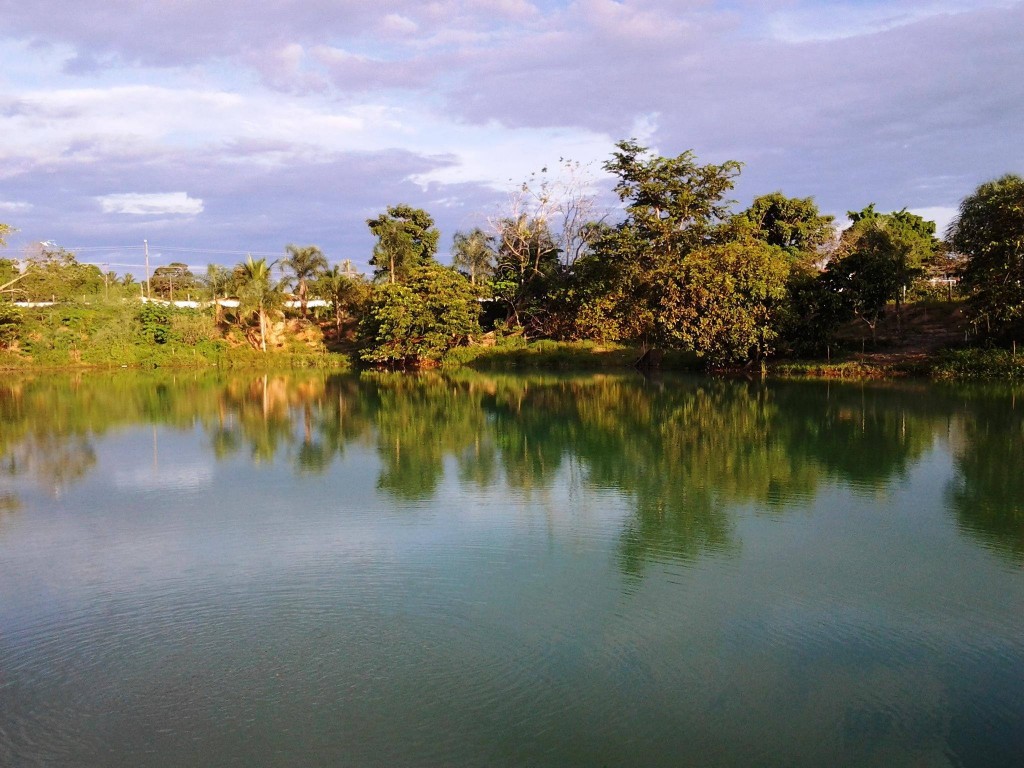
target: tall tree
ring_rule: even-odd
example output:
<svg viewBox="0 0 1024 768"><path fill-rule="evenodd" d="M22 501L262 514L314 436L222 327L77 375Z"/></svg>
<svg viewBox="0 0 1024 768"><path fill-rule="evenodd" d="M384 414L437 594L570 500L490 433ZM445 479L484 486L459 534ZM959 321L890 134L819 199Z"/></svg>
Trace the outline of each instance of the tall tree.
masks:
<svg viewBox="0 0 1024 768"><path fill-rule="evenodd" d="M507 321L533 332L542 331L545 300L551 294L554 282L560 270L558 256L559 250L545 220L522 215L499 222L497 259L492 284L494 295L507 306Z"/></svg>
<svg viewBox="0 0 1024 768"><path fill-rule="evenodd" d="M214 320L219 325L222 321L222 306L219 300L227 294L232 282L232 273L223 266L210 263L207 267L202 282L214 305Z"/></svg>
<svg viewBox="0 0 1024 768"><path fill-rule="evenodd" d="M754 239L745 239L696 249L684 258L680 269L669 278L663 305L671 321L666 327L670 337L679 346L691 349L712 365L739 363L764 358L773 352L787 296L787 280L790 270L790 259L782 249Z"/></svg>
<svg viewBox="0 0 1024 768"><path fill-rule="evenodd" d="M370 264L376 267L374 278L379 280L385 277L392 284L403 281L410 270L414 267L431 261L436 254L440 234L434 225L434 220L426 211L403 204L388 207L387 212L367 221L368 228L377 239Z"/></svg>
<svg viewBox="0 0 1024 768"><path fill-rule="evenodd" d="M730 235L723 226L729 217L727 195L741 166L732 160L719 165L698 165L690 150L672 158L656 156L632 140L618 142L618 150L604 168L617 177L615 191L625 204L626 219L616 227L606 230L579 267L602 297L589 316L595 334L640 342L646 346L663 346L677 341L671 329L676 325L678 304L665 292L668 285L679 273L686 255Z"/></svg>
<svg viewBox="0 0 1024 768"><path fill-rule="evenodd" d="M482 281L491 275L495 267L496 252L493 243L493 239L478 227L468 232L458 232L454 235L452 248L453 266L468 275L471 285L477 286L478 280Z"/></svg>
<svg viewBox="0 0 1024 768"><path fill-rule="evenodd" d="M314 245L302 247L290 244L286 247L287 255L282 264L285 269L291 273L291 280L296 287L299 298L302 316L307 317L307 297L309 283L328 269L328 262L320 248Z"/></svg>
<svg viewBox="0 0 1024 768"><path fill-rule="evenodd" d="M974 292L973 301L978 319L984 319L999 332L1012 330L1024 320L1024 179L1017 175L1009 174L981 185L961 203L958 216L949 227L947 237L953 248L968 257L961 274L964 287Z"/></svg>
<svg viewBox="0 0 1024 768"><path fill-rule="evenodd" d="M255 347L266 353L267 349L266 343L269 313L279 308L284 300L283 286L272 281L271 273L274 263L268 264L265 258L254 259L250 254L245 261L236 268L235 275L240 305L239 316L242 320L255 314L258 321L259 335L257 340L250 339Z"/></svg>

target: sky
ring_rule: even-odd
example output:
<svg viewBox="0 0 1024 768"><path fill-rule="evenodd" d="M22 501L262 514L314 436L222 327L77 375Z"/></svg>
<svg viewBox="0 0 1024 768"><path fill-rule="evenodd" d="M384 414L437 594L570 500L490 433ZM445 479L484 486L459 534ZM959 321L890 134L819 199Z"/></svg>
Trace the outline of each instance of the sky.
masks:
<svg viewBox="0 0 1024 768"><path fill-rule="evenodd" d="M1006 173L1024 173L1024 3L993 0L619 0L260 0L102 0L0 0L0 222L17 227L0 256L17 257L33 242L52 241L116 272L137 271L147 240L154 267L172 261L235 264L248 252L278 258L288 243L319 245L333 264L347 258L364 271L374 243L365 221L401 201L430 211L441 229L441 258L446 261L454 231L485 225L507 206L510 193L533 172L557 168L562 157L580 162L598 192L611 186L602 168L618 140L632 137L666 157L692 150L701 164L737 160L745 164L733 195L739 211L756 195L778 190L791 197L813 196L821 210L839 216L873 202L879 210L911 209L946 226L961 199L983 182Z"/></svg>

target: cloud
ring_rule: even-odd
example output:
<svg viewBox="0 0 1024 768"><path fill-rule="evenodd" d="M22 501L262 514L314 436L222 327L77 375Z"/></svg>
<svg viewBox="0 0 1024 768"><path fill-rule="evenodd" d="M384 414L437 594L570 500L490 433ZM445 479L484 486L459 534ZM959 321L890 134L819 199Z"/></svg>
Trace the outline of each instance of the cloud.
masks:
<svg viewBox="0 0 1024 768"><path fill-rule="evenodd" d="M139 215L197 215L203 212L204 207L201 199L190 198L186 192L173 192L169 193L126 193L105 195L97 198L104 213Z"/></svg>
<svg viewBox="0 0 1024 768"><path fill-rule="evenodd" d="M33 207L31 203L19 201L0 201L0 211L16 213L29 211Z"/></svg>
<svg viewBox="0 0 1024 768"><path fill-rule="evenodd" d="M0 196L33 206L16 210L21 237L86 243L146 237L158 227L181 236L178 211L126 217L117 203L106 212L95 204L115 189L186 189L202 206L202 222L188 233L207 242L269 250L307 238L356 256L368 250L364 218L399 200L430 209L451 233L500 201L509 184L565 156L599 167L616 139L633 136L665 155L694 149L701 163L737 159L746 163L735 196L741 201L774 188L798 196L814 195L823 209L837 214L875 202L880 209L951 209L982 180L1022 168L1019 148L1024 142L1024 80L1009 75L1024 70L1024 3L1001 0L788 0L766 4L745 0L478 0L393 0L269 0L256 11L236 4L154 3L142 10L131 0L68 4L58 0L0 1L4 26L0 46ZM140 24L161 34L139 35Z"/></svg>

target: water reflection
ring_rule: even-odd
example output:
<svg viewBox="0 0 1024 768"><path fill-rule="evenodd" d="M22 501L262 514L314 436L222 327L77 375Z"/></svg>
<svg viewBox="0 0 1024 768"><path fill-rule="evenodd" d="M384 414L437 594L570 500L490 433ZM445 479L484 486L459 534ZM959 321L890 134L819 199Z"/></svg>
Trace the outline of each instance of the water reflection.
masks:
<svg viewBox="0 0 1024 768"><path fill-rule="evenodd" d="M624 524L619 557L623 570L638 575L648 562L738 551L732 516L735 509L747 506L760 515L784 515L809 504L824 487L839 484L871 496L899 483L937 446L952 455L955 476L948 480L947 503L963 529L1017 561L1024 553L1024 423L1010 393L976 392L923 386L770 385L686 378L650 382L637 377L599 376L583 378L456 375L188 375L153 372L20 378L0 384L0 466L7 478L28 477L55 495L95 470L96 442L112 431L147 425L179 431L201 429L213 461L246 457L254 463L288 463L298 475L323 476L355 445L373 450L379 458L377 488L401 502L432 498L450 471L457 482L483 490L501 485L520 495L540 493L566 478L593 493L612 492L627 500L632 512ZM17 490L0 488L3 509L19 507Z"/></svg>
<svg viewBox="0 0 1024 768"><path fill-rule="evenodd" d="M961 528L987 545L1019 562L1024 558L1024 412L1004 397L987 395L977 398L962 416L955 461L957 474L949 483L947 497Z"/></svg>

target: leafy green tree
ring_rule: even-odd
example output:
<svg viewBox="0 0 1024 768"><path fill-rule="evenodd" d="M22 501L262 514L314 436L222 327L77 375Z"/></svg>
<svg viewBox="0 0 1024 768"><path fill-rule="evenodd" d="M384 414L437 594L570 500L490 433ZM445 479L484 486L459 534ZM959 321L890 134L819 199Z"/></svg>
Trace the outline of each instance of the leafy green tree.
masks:
<svg viewBox="0 0 1024 768"><path fill-rule="evenodd" d="M164 344L171 339L171 313L168 305L156 303L144 303L139 310L138 317L144 338L151 343Z"/></svg>
<svg viewBox="0 0 1024 768"><path fill-rule="evenodd" d="M157 296L173 301L176 291L180 299L198 286L196 280L188 265L180 262L174 262L156 268L153 272L151 280L151 289Z"/></svg>
<svg viewBox="0 0 1024 768"><path fill-rule="evenodd" d="M950 226L947 237L953 248L968 257L961 274L963 287L974 292L973 301L978 316L999 332L1012 331L1024 322L1024 178L1009 173L998 179L982 184L961 203L958 216Z"/></svg>
<svg viewBox="0 0 1024 768"><path fill-rule="evenodd" d="M246 318L256 315L258 323L258 337L249 339L253 346L265 352L267 351L266 343L269 314L282 306L284 299L283 285L272 281L271 274L273 263L268 264L265 258L254 259L250 254L245 261L236 268L235 279L238 288L239 308L239 319L244 323Z"/></svg>
<svg viewBox="0 0 1024 768"><path fill-rule="evenodd" d="M590 282L590 291L603 297L589 319L592 334L639 342L647 346L664 346L677 340L674 329L680 322L674 314L682 306L668 294L668 286L676 281L686 255L730 236L724 225L729 215L726 197L741 166L732 160L720 165L698 165L691 151L671 158L652 156L647 149L630 140L618 142L618 150L604 167L618 179L614 190L625 204L626 219L616 227L606 230L588 255L580 259L579 270Z"/></svg>
<svg viewBox="0 0 1024 768"><path fill-rule="evenodd" d="M327 259L317 246L308 246L302 247L290 244L286 248L288 255L281 264L291 273L290 282L295 285L299 298L302 316L307 317L307 297L309 283L317 278L317 276L326 271L328 267Z"/></svg>
<svg viewBox="0 0 1024 768"><path fill-rule="evenodd" d="M666 328L670 339L680 346L691 349L712 364L728 364L763 358L773 352L780 320L787 296L787 279L790 269L789 260L783 250L756 240L747 240L707 246L686 254L679 270L672 275L666 288L663 304L673 322Z"/></svg>
<svg viewBox="0 0 1024 768"><path fill-rule="evenodd" d="M832 240L834 217L820 214L813 198L787 198L779 191L754 198L750 207L739 216L751 226L753 236L769 244L783 249L795 259L805 260L814 257L820 248Z"/></svg>
<svg viewBox="0 0 1024 768"><path fill-rule="evenodd" d="M401 282L413 268L432 260L436 253L440 234L434 225L434 220L426 211L403 204L388 207L387 212L367 221L368 227L377 240L370 263L376 268L374 278L381 281L386 275L389 283Z"/></svg>
<svg viewBox="0 0 1024 768"><path fill-rule="evenodd" d="M0 247L6 247L6 238L12 233L16 230L11 226L7 224L0 223Z"/></svg>
<svg viewBox="0 0 1024 768"><path fill-rule="evenodd" d="M469 232L458 232L454 235L452 248L453 266L461 271L469 277L471 285L476 285L490 276L494 270L497 253L494 247L492 238L479 228L475 228Z"/></svg>
<svg viewBox="0 0 1024 768"><path fill-rule="evenodd" d="M843 232L838 250L827 268L827 284L843 297L843 303L849 312L863 321L870 329L874 340L878 322L882 317L889 302L895 302L898 325L902 319L902 296L908 286L922 272L924 264L935 257L940 243L934 238L935 224L905 210L886 214L877 213L873 204L859 212L847 212L853 225Z"/></svg>
<svg viewBox="0 0 1024 768"><path fill-rule="evenodd" d="M436 363L448 350L465 342L470 336L479 333L479 307L473 288L463 276L453 270L429 263L410 269L405 283L390 283L377 287L372 297L368 313L363 319L362 334L370 346L361 356L368 362L395 368L417 368Z"/></svg>
<svg viewBox="0 0 1024 768"><path fill-rule="evenodd" d="M73 253L61 248L40 244L37 250L28 257L23 279L18 283L18 287L23 291L27 299L37 301L68 301L77 299L87 295L97 295L102 293L103 279L100 269L93 265L80 264Z"/></svg>

